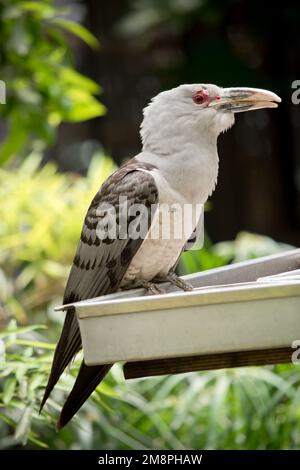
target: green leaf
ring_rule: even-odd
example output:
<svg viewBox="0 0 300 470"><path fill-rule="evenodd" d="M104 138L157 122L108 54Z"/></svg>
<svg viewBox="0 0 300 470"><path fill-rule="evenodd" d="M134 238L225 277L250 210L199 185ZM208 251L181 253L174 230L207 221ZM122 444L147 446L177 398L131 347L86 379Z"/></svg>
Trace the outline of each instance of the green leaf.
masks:
<svg viewBox="0 0 300 470"><path fill-rule="evenodd" d="M61 70L61 77L62 81L74 86L81 88L86 91L88 91L93 94L97 94L100 92L101 88L98 84L89 78L79 73L75 70L69 67L62 67Z"/></svg>
<svg viewBox="0 0 300 470"><path fill-rule="evenodd" d="M9 404L14 394L16 386L16 379L11 377L7 379L6 379L4 383L3 392L3 402L5 405Z"/></svg>
<svg viewBox="0 0 300 470"><path fill-rule="evenodd" d="M19 18L22 14L22 12L20 8L19 8L15 5L12 5L4 7L2 14L2 20L7 21L12 19Z"/></svg>
<svg viewBox="0 0 300 470"><path fill-rule="evenodd" d="M98 48L100 45L96 37L91 33L83 26L80 24L64 18L53 18L52 22L66 30L72 33L81 39L92 48Z"/></svg>
<svg viewBox="0 0 300 470"><path fill-rule="evenodd" d="M31 432L29 435L29 441L44 449L48 449L49 447L49 445L41 440L35 437L32 437Z"/></svg>
<svg viewBox="0 0 300 470"><path fill-rule="evenodd" d="M27 86L28 87L21 88L16 90L16 94L22 103L32 105L37 105L41 104L41 99L42 101L41 95L32 89Z"/></svg>
<svg viewBox="0 0 300 470"><path fill-rule="evenodd" d="M43 383L44 385L44 377L42 374L36 373L38 374L35 374L32 380L30 380L28 393L29 395L29 399L34 400L34 394L37 388L38 389Z"/></svg>
<svg viewBox="0 0 300 470"><path fill-rule="evenodd" d="M108 397L119 398L119 396L117 392L110 386L105 382L101 382L101 383L97 388L97 392L99 392L101 394L108 396Z"/></svg>
<svg viewBox="0 0 300 470"><path fill-rule="evenodd" d="M0 334L0 338L9 337L7 336L24 334L26 333L40 329L44 329L48 328L44 325L30 325L30 326L14 328L9 328L4 331L3 330Z"/></svg>
<svg viewBox="0 0 300 470"><path fill-rule="evenodd" d="M23 1L25 2L20 2L20 6L22 10L38 14L40 17L45 18L49 18L53 17L59 13L66 13L66 9L59 9L55 8L48 4L44 2L38 1L37 2L33 1Z"/></svg>
<svg viewBox="0 0 300 470"><path fill-rule="evenodd" d="M26 28L24 23L20 18L15 24L12 31L7 44L8 48L13 51L17 54L21 56L26 56L31 48L32 38Z"/></svg>
<svg viewBox="0 0 300 470"><path fill-rule="evenodd" d="M23 412L20 420L16 428L15 433L15 437L16 441L20 441L24 446L27 442L29 433L30 432L31 424L33 410L31 406L26 406Z"/></svg>
<svg viewBox="0 0 300 470"><path fill-rule="evenodd" d="M223 374L218 377L211 400L211 406L209 419L207 433L207 447L210 449L214 449L217 443L220 423L220 421L222 418L222 413L224 408L224 404L227 396L228 389L230 385L230 381L228 376Z"/></svg>
<svg viewBox="0 0 300 470"><path fill-rule="evenodd" d="M8 416L4 415L6 414L0 413L0 419L9 426L14 427L15 427L16 423Z"/></svg>
<svg viewBox="0 0 300 470"><path fill-rule="evenodd" d="M31 346L35 348L40 348L45 349L54 350L56 346L53 344L45 342L21 339L17 339L15 342L15 344L27 346Z"/></svg>
<svg viewBox="0 0 300 470"><path fill-rule="evenodd" d="M77 88L70 88L68 91L68 97L71 101L72 105L69 111L66 112L63 117L65 121L66 120L73 122L78 122L91 119L97 117L101 116L105 113L106 109L104 105L95 99L95 98L85 91Z"/></svg>
<svg viewBox="0 0 300 470"><path fill-rule="evenodd" d="M11 116L11 121L8 133L2 144L0 148L0 165L2 165L15 155L24 146L26 142L28 137L26 129L20 119L15 115Z"/></svg>

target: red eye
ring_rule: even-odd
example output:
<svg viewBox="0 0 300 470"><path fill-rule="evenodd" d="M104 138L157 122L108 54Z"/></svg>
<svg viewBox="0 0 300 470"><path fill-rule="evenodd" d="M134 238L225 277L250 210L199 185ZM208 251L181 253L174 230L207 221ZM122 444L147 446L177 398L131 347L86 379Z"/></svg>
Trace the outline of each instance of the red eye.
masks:
<svg viewBox="0 0 300 470"><path fill-rule="evenodd" d="M202 104L207 101L208 101L209 97L208 92L205 90L200 90L194 95L193 100L196 104Z"/></svg>

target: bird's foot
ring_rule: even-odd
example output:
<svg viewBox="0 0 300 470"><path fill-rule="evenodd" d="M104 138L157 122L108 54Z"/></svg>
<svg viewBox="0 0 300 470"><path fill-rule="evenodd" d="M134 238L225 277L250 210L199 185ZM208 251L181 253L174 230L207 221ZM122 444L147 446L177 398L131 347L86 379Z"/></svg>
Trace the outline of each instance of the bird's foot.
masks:
<svg viewBox="0 0 300 470"><path fill-rule="evenodd" d="M155 295L164 294L165 292L165 290L157 285L156 283L147 281L145 280L140 280L139 283L139 285L145 288L150 292L148 293Z"/></svg>
<svg viewBox="0 0 300 470"><path fill-rule="evenodd" d="M170 282L173 285L185 291L191 291L194 289L192 285L185 281L173 272L168 274L165 280Z"/></svg>

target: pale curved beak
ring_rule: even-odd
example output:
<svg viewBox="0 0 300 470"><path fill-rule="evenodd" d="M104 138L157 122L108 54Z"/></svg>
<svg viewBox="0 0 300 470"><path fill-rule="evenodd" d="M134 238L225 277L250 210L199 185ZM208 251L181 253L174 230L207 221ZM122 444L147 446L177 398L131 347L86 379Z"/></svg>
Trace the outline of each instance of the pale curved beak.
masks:
<svg viewBox="0 0 300 470"><path fill-rule="evenodd" d="M221 111L227 112L228 111L235 113L265 108L276 108L281 101L280 97L274 93L267 90L261 89L242 87L234 87L232 88L223 88L220 96L211 102L209 106Z"/></svg>

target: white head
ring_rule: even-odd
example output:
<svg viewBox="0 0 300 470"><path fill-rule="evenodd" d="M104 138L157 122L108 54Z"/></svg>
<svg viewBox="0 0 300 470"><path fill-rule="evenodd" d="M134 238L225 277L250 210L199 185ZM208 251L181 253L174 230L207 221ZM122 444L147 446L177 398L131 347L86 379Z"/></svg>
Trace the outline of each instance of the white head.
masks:
<svg viewBox="0 0 300 470"><path fill-rule="evenodd" d="M277 107L277 103L282 100L275 94L265 90L250 88L222 88L212 84L185 84L161 93L156 96L144 110L144 117L141 127L141 134L144 150L156 153L168 153L184 143L207 144L211 141L215 145L218 135L234 124L234 113L263 108Z"/></svg>

